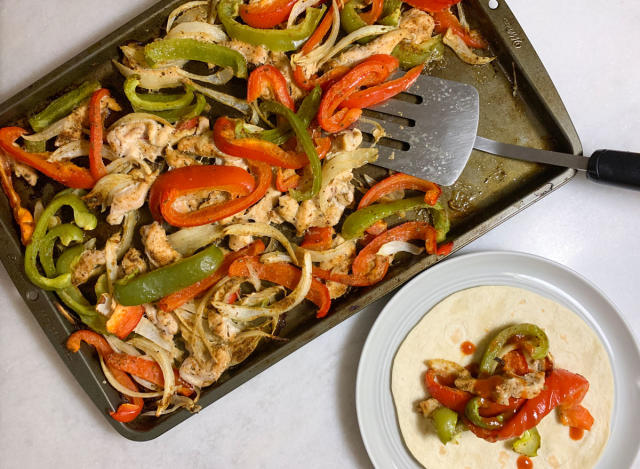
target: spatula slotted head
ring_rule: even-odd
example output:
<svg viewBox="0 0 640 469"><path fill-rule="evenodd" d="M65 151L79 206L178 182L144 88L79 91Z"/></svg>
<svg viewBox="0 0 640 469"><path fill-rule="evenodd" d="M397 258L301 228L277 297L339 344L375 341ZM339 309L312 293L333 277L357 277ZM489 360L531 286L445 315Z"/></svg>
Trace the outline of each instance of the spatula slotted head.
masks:
<svg viewBox="0 0 640 469"><path fill-rule="evenodd" d="M478 92L473 86L429 76L421 75L406 93L402 93L384 103L363 111L363 116L381 124L385 130L385 136L378 143L379 155L376 165L415 176L447 186L454 183L464 168L472 151L478 127L479 111L479 99ZM361 119L357 126L365 133L366 140L371 140L375 126Z"/></svg>

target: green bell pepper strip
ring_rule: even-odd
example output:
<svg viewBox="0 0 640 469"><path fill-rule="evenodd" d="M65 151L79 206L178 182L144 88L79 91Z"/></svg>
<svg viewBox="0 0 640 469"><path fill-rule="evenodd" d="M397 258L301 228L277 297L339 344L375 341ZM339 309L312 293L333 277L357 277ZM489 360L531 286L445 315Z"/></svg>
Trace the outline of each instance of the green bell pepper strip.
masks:
<svg viewBox="0 0 640 469"><path fill-rule="evenodd" d="M181 109L186 107L193 101L194 95L193 90L190 86L186 86L186 91L183 95L165 95L161 98L157 97L163 95L156 95L152 98L149 96L140 95L135 91L140 81L138 76L132 74L124 81L124 91L132 106L139 109L147 111L160 111ZM171 96L171 98L166 97Z"/></svg>
<svg viewBox="0 0 640 469"><path fill-rule="evenodd" d="M218 4L218 16L228 35L232 38L255 45L263 45L273 52L284 52L296 50L309 38L318 25L326 8L323 4L322 8L307 8L304 20L291 28L281 29L260 29L239 23L236 19L239 15L239 7L242 0L221 0Z"/></svg>
<svg viewBox="0 0 640 469"><path fill-rule="evenodd" d="M475 425L481 428L491 430L499 429L503 427L505 418L503 413L494 417L484 417L479 414L479 410L483 406L485 402L484 398L476 396L468 401L465 408L465 416Z"/></svg>
<svg viewBox="0 0 640 469"><path fill-rule="evenodd" d="M350 214L345 220L342 226L341 235L347 240L359 237L363 235L365 230L378 221L399 212L418 208L431 207L424 201L424 197L414 197L412 198L403 199L388 203L373 204L358 210Z"/></svg>
<svg viewBox="0 0 640 469"><path fill-rule="evenodd" d="M361 18L357 8L359 4L358 0L351 0L345 4L340 13L340 20L342 29L348 34L369 25ZM398 24L401 12L400 8L402 1L400 0L384 1L383 11L380 18L376 23L391 26L397 26ZM370 36L359 39L357 42L361 44L366 44L377 36Z"/></svg>
<svg viewBox="0 0 640 469"><path fill-rule="evenodd" d="M44 236L38 253L39 259L45 273L49 277L56 275L56 269L53 257L55 242L59 239L64 246L68 246L73 242L79 243L83 241L84 235L84 231L72 224L68 223L55 226Z"/></svg>
<svg viewBox="0 0 640 469"><path fill-rule="evenodd" d="M46 140L33 141L29 140L24 140L24 146L26 151L30 153L41 153L46 151Z"/></svg>
<svg viewBox="0 0 640 469"><path fill-rule="evenodd" d="M68 205L73 209L74 219L77 226L85 230L91 230L95 228L97 224L97 220L95 216L89 212L83 201L76 195L69 193L61 196L56 196L44 210L39 219L34 230L31 241L27 246L25 252L25 272L33 284L45 290L56 290L65 288L71 285L71 273L60 274L54 277L43 276L38 269L37 262L39 253L43 248L50 218L62 207Z"/></svg>
<svg viewBox="0 0 640 469"><path fill-rule="evenodd" d="M96 311L95 306L88 301L76 286L70 286L56 291L57 295L64 304L75 312L83 323L95 331L102 334L107 333L106 326L107 318ZM59 256L56 267L56 270L59 275L70 274L73 263L84 251L84 246L78 245L66 250Z"/></svg>
<svg viewBox="0 0 640 469"><path fill-rule="evenodd" d="M514 451L520 454L525 455L529 457L533 457L537 456L537 452L540 447L541 443L540 435L536 427L532 427L531 429L525 431L520 437L520 438L513 442L512 446Z"/></svg>
<svg viewBox="0 0 640 469"><path fill-rule="evenodd" d="M549 342L546 333L539 327L533 324L522 323L504 328L492 339L484 353L480 362L479 373L482 375L490 375L494 373L498 363L496 359L503 347L507 344L509 340L515 336L525 336L529 342L532 338L535 343L531 355L533 359L540 360L545 358L549 350Z"/></svg>
<svg viewBox="0 0 640 469"><path fill-rule="evenodd" d="M94 291L97 299L98 298L103 294L109 292L106 273L103 273L98 277L94 286Z"/></svg>
<svg viewBox="0 0 640 469"><path fill-rule="evenodd" d="M196 101L194 104L178 109L162 111L147 111L162 118L173 124L174 123L183 120L187 120L201 115L207 105L205 97L201 93L196 93ZM135 106L133 106L134 111L144 110ZM163 95L165 98L172 95ZM148 100L148 97L144 98Z"/></svg>
<svg viewBox="0 0 640 469"><path fill-rule="evenodd" d="M436 230L436 240L438 244L446 240L446 236L450 229L450 221L446 210L439 201L432 206L430 206L433 225Z"/></svg>
<svg viewBox="0 0 640 469"><path fill-rule="evenodd" d="M401 67L407 69L433 61L442 59L444 52L444 46L440 34L420 44L416 44L406 41L402 41L392 50L392 55L398 59Z"/></svg>
<svg viewBox="0 0 640 469"><path fill-rule="evenodd" d="M443 444L446 444L454 438L458 432L457 422L458 424L458 414L454 411L445 407L440 407L435 410L430 415L438 437Z"/></svg>
<svg viewBox="0 0 640 469"><path fill-rule="evenodd" d="M83 83L77 88L61 96L53 101L41 112L29 118L29 123L35 132L39 132L68 114L83 101L89 98L93 92L101 87L100 83L96 81L89 81Z"/></svg>
<svg viewBox="0 0 640 469"><path fill-rule="evenodd" d="M317 85L303 100L296 113L307 129L317 113L322 96L322 89ZM281 125L273 129L266 130L259 133L257 137L271 142L277 145L283 145L293 134L291 127L287 121Z"/></svg>
<svg viewBox="0 0 640 469"><path fill-rule="evenodd" d="M383 6L383 10L381 15L381 19L377 22L380 24L390 26L398 26L401 13L402 0L385 0Z"/></svg>
<svg viewBox="0 0 640 469"><path fill-rule="evenodd" d="M194 284L207 277L217 270L223 259L223 253L217 246L213 245L196 254L174 263L146 273L135 276L131 279L117 282L114 286L114 296L117 302L125 306L131 306L154 302L170 294Z"/></svg>
<svg viewBox="0 0 640 469"><path fill-rule="evenodd" d="M233 71L235 76L242 78L247 78L247 62L243 55L237 51L221 45L190 39L171 38L173 39L164 39L152 42L145 46L145 58L150 65L155 68L160 63L173 60L192 60L204 62L217 65L223 67L230 67Z"/></svg>
<svg viewBox="0 0 640 469"><path fill-rule="evenodd" d="M304 192L292 189L290 190L290 194L296 201L301 201L313 198L320 190L322 183L322 169L319 157L310 135L304 122L292 111L285 106L278 102L272 101L266 101L261 106L264 112L269 113L274 113L282 116L286 119L296 135L298 142L309 159L309 165L313 178L311 188L304 191Z"/></svg>

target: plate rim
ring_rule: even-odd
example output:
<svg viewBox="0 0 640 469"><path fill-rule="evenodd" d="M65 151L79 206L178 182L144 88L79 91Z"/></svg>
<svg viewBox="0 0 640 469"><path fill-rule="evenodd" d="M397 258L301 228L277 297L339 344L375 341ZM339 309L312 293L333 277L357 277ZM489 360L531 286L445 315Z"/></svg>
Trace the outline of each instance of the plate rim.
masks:
<svg viewBox="0 0 640 469"><path fill-rule="evenodd" d="M640 344L628 322L624 317L615 303L596 285L582 274L558 262L538 255L522 252L506 250L491 250L467 253L451 257L424 271L408 282L394 294L381 311L370 329L362 349L358 364L355 389L356 410L359 431L369 458L373 465L377 467L376 456L367 437L368 431L364 427L362 415L364 415L362 393L364 377L364 367L378 329L388 315L392 315L395 304L406 290L413 288L415 284L420 283L426 277L437 276L439 271L451 268L456 265L471 262L477 259L501 257L523 262L529 262L542 266L550 266L563 272L585 286L616 313L611 321L619 323L631 339L632 352L640 360ZM614 357L608 339L602 330L594 329L592 322L599 326L598 322L595 317L590 317L586 320L583 315L570 308L576 314L592 329L600 339L607 339L603 343L608 355L614 379L615 392L617 398L617 373L622 373L614 367ZM438 303L455 292L466 289L490 284L485 281L475 280L473 285L469 285L439 297L435 303L429 305L429 310L414 322L403 336L402 341L414 326ZM604 450L599 460L605 455L615 428L615 421L619 406L618 399L614 397L614 403L610 428L610 435ZM636 443L635 454L630 454L632 464L637 461L640 450L640 437ZM391 376L389 372L382 383L388 385L385 393L391 394ZM401 441L402 446L411 460L420 466L407 449L405 443ZM576 301L574 297L564 292L568 299ZM397 416L394 409L394 422L397 426ZM396 429L402 441L402 437L399 428ZM622 370L623 375L631 372ZM546 281L541 276L538 280ZM399 467L394 462L394 467ZM640 382L636 383L640 388Z"/></svg>

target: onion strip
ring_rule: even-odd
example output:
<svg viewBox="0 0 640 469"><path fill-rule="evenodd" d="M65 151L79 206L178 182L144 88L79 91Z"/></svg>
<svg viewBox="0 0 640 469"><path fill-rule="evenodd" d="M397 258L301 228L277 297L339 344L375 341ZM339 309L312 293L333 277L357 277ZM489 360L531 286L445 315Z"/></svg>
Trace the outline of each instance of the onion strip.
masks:
<svg viewBox="0 0 640 469"><path fill-rule="evenodd" d="M161 401L155 414L159 416L161 412L167 408L170 402L171 397L175 392L175 377L170 357L169 358L168 353L160 348L154 343L142 337L135 337L128 342L143 351L156 361L160 367L163 374L164 384L164 388Z"/></svg>
<svg viewBox="0 0 640 469"><path fill-rule="evenodd" d="M285 235L277 229L267 224L254 222L256 223L241 223L228 226L224 228L224 232L225 236L230 235L238 235L265 236L273 238L281 243L295 264L298 264L298 260L294 248Z"/></svg>
<svg viewBox="0 0 640 469"><path fill-rule="evenodd" d="M219 43L228 40L228 37L221 25L215 25L201 21L191 21L180 23L174 27L167 33L166 38L189 38L205 42Z"/></svg>
<svg viewBox="0 0 640 469"><path fill-rule="evenodd" d="M162 396L164 392L141 392L133 391L127 388L120 383L116 379L109 368L104 362L102 356L99 356L100 363L105 376L110 385L123 395L131 397L142 398L149 398Z"/></svg>
<svg viewBox="0 0 640 469"><path fill-rule="evenodd" d="M315 72L319 67L322 61L332 49L336 42L340 29L340 15L338 7L335 0L333 0L332 5L333 9L332 28L326 41L321 45L316 47L306 55L299 53L293 55L291 59L294 64L298 64L304 66L308 66L313 69L309 75Z"/></svg>
<svg viewBox="0 0 640 469"><path fill-rule="evenodd" d="M343 256L350 253L354 251L355 246L355 242L352 240L348 240L335 247L327 250L321 251L307 250L301 247L297 247L298 255L303 255L306 251L310 254L312 262L323 262L331 260L339 256Z"/></svg>
<svg viewBox="0 0 640 469"><path fill-rule="evenodd" d="M294 290L289 295L268 307L254 307L231 304L220 302L213 302L213 307L217 309L222 315L237 321L249 322L264 317L272 317L274 320L282 314L292 309L303 301L310 289L312 280L312 265L309 253L305 252L303 257L301 278Z"/></svg>
<svg viewBox="0 0 640 469"><path fill-rule="evenodd" d="M265 253L260 257L260 262L266 264L285 262L286 263L293 263L291 257L286 253L278 251L273 252Z"/></svg>
<svg viewBox="0 0 640 469"><path fill-rule="evenodd" d="M184 257L189 256L202 247L207 246L219 240L224 237L223 228L219 225L210 224L192 227L183 228L167 236L167 239L173 248L177 251Z"/></svg>
<svg viewBox="0 0 640 469"><path fill-rule="evenodd" d="M196 7L206 5L209 3L208 0L201 0L197 1L191 1L183 4L172 10L168 17L166 28L167 32L171 31L173 24L177 18L179 16L188 10Z"/></svg>
<svg viewBox="0 0 640 469"><path fill-rule="evenodd" d="M408 252L414 255L421 254L425 249L405 241L391 241L381 246L376 255L386 256L393 255L399 252Z"/></svg>
<svg viewBox="0 0 640 469"><path fill-rule="evenodd" d="M129 123L137 121L144 121L151 120L160 124L166 126L173 128L173 125L166 120L156 115L148 113L140 112L133 112L126 115L119 119L110 126L108 130L109 131L121 125L129 124Z"/></svg>
<svg viewBox="0 0 640 469"><path fill-rule="evenodd" d="M251 107L247 101L225 93L214 90L195 83L190 78L184 78L183 83L191 86L197 91L210 98L220 103L237 110L245 115L254 114Z"/></svg>
<svg viewBox="0 0 640 469"><path fill-rule="evenodd" d="M82 156L87 156L89 153L90 143L85 140L75 140L58 148L48 156L48 161L55 161L68 160ZM107 145L103 145L101 154L104 159L113 160L118 157Z"/></svg>
<svg viewBox="0 0 640 469"><path fill-rule="evenodd" d="M381 35L397 29L396 27L379 25L369 25L358 29L347 35L328 51L326 55L318 62L317 66L320 67L334 56L353 43L365 37Z"/></svg>
<svg viewBox="0 0 640 469"><path fill-rule="evenodd" d="M69 114L69 115L53 123L41 131L37 133L29 135L23 135L22 138L28 141L45 141L50 139L58 135L63 131L64 131L72 115L73 114Z"/></svg>

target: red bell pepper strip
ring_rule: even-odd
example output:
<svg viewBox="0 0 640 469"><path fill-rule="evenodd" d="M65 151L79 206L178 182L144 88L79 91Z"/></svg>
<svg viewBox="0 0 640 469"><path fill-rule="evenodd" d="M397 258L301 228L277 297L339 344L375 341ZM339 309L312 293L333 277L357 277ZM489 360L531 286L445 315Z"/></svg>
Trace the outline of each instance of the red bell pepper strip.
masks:
<svg viewBox="0 0 640 469"><path fill-rule="evenodd" d="M331 246L334 231L333 227L312 227L307 230L301 246L306 249L319 251L329 249Z"/></svg>
<svg viewBox="0 0 640 469"><path fill-rule="evenodd" d="M345 108L338 110L341 103L362 87L382 83L398 67L399 63L395 57L385 54L377 54L371 56L357 65L327 90L321 101L317 116L318 123L326 132L337 132L343 130L353 123L360 117L362 110L358 108Z"/></svg>
<svg viewBox="0 0 640 469"><path fill-rule="evenodd" d="M152 360L148 360L144 358L121 353L114 353L108 355L105 359L105 363L112 369L117 369L148 381L158 386L164 386L164 379L162 371L158 363ZM176 378L177 391L184 396L189 396L193 394L194 390L190 384L180 378L178 371L174 368L174 374Z"/></svg>
<svg viewBox="0 0 640 469"><path fill-rule="evenodd" d="M0 151L0 182L10 204L14 218L19 227L21 235L21 243L26 246L30 242L35 226L34 218L31 213L21 205L21 200L13 185L10 164L3 152Z"/></svg>
<svg viewBox="0 0 640 469"><path fill-rule="evenodd" d="M470 430L479 437L492 442L518 437L525 431L535 426L549 413L557 406L571 407L579 404L587 393L589 386L588 381L580 375L561 369L553 369L546 378L544 388L536 397L527 400L514 416L506 422L502 428L495 430L487 430L476 426L467 421Z"/></svg>
<svg viewBox="0 0 640 469"><path fill-rule="evenodd" d="M373 86L354 93L340 104L339 108L363 108L372 106L383 102L403 91L409 88L418 78L424 66L425 65L421 64L411 69L403 76L397 79L385 82L379 85Z"/></svg>
<svg viewBox="0 0 640 469"><path fill-rule="evenodd" d="M257 172L256 180L246 171L241 168L230 166L191 166L178 168L163 174L155 181L150 191L149 200L149 206L152 214L156 220L165 220L172 225L181 227L201 225L214 222L239 212L249 207L258 201L263 196L270 184L272 174L270 168L265 165L251 163L252 168ZM176 210L173 205L177 198L195 191L208 188L214 190L220 190L228 192L235 196L242 196L187 213Z"/></svg>
<svg viewBox="0 0 640 469"><path fill-rule="evenodd" d="M106 330L121 339L125 339L135 328L144 314L144 308L142 305L134 306L124 306L118 304L110 317L106 323Z"/></svg>
<svg viewBox="0 0 640 469"><path fill-rule="evenodd" d="M301 179L300 175L295 173L286 178L284 177L284 173L282 168L277 168L276 177L276 189L281 192L286 192L290 189L297 187Z"/></svg>
<svg viewBox="0 0 640 469"><path fill-rule="evenodd" d="M67 349L74 353L78 352L83 341L90 345L94 346L104 361L114 351L106 340L100 335L92 331L86 330L79 330L70 335L66 343ZM132 398L128 396L124 396L129 402L121 404L115 412L110 412L111 417L120 422L126 423L132 421L141 413L144 403L143 399L138 397ZM110 368L111 373L120 384L133 391L138 391L137 386L125 372L115 368Z"/></svg>
<svg viewBox="0 0 640 469"><path fill-rule="evenodd" d="M240 16L245 23L255 28L266 29L272 28L287 20L292 9L297 0L261 0L257 2L249 4L241 4L239 10Z"/></svg>
<svg viewBox="0 0 640 469"><path fill-rule="evenodd" d="M101 102L104 97L110 96L109 90L105 88L101 88L93 93L90 99L88 111L90 126L90 138L89 159L90 171L92 176L96 181L108 174L102 158L103 132L103 124L101 112Z"/></svg>
<svg viewBox="0 0 640 469"><path fill-rule="evenodd" d="M236 252L231 252L226 255L217 270L210 276L196 283L162 298L157 304L162 311L168 312L172 311L181 306L188 301L202 294L214 285L227 274L229 267L233 262L241 257L259 255L264 251L265 247L264 243L260 240L256 240L248 246Z"/></svg>
<svg viewBox="0 0 640 469"><path fill-rule="evenodd" d="M448 242L440 245L438 247L436 251L437 256L438 255L446 255L450 254L453 248L454 244L453 242Z"/></svg>
<svg viewBox="0 0 640 469"><path fill-rule="evenodd" d="M586 408L578 404L579 405L566 406L558 405L558 409L560 420L563 425L589 431L594 423L594 418Z"/></svg>
<svg viewBox="0 0 640 469"><path fill-rule="evenodd" d="M448 9L432 13L435 23L435 32L444 34L449 29L451 29L453 33L461 37L466 44L470 47L480 49L485 49L488 47L488 43L481 37L479 33L473 30L469 31L461 25L457 17Z"/></svg>
<svg viewBox="0 0 640 469"><path fill-rule="evenodd" d="M366 23L370 25L374 24L379 18L383 10L384 0L373 0L372 2L371 9L367 12L359 14L360 18Z"/></svg>
<svg viewBox="0 0 640 469"><path fill-rule="evenodd" d="M411 6L427 12L432 13L438 12L447 9L456 4L462 0L404 0Z"/></svg>
<svg viewBox="0 0 640 469"><path fill-rule="evenodd" d="M308 162L308 156L303 152L288 152L271 142L255 138L235 138L235 123L230 119L224 116L217 119L214 125L213 132L214 143L218 149L227 154L251 160L260 161L275 166L292 169L298 169L304 167Z"/></svg>
<svg viewBox="0 0 640 469"><path fill-rule="evenodd" d="M293 290L299 282L302 274L300 269L291 264L283 262L268 264L262 264L256 256L241 258L232 263L228 271L230 276L248 277L254 274L261 279L284 286L290 290ZM321 318L326 316L330 308L331 300L329 292L326 286L322 283L312 278L311 288L305 297L316 304L319 308L316 314L316 318Z"/></svg>
<svg viewBox="0 0 640 469"><path fill-rule="evenodd" d="M295 108L294 102L288 90L286 79L278 69L271 65L262 65L253 70L249 76L247 86L247 101L252 102L262 95L266 90L270 89L277 101L286 106L294 112ZM252 6L250 5L242 5L245 6Z"/></svg>
<svg viewBox="0 0 640 469"><path fill-rule="evenodd" d="M80 167L68 161L47 161L49 153L30 153L23 150L18 146L15 143L18 138L27 133L27 131L19 127L5 127L0 129L0 148L8 155L14 159L31 167L41 172L52 179L72 188L85 189L93 188L95 181L88 169Z"/></svg>
<svg viewBox="0 0 640 469"><path fill-rule="evenodd" d="M388 194L398 190L419 190L425 192L425 202L433 206L437 201L441 193L441 188L435 183L402 173L395 173L372 186L365 194L359 203L358 209L366 207ZM377 235L383 232L386 228L386 223L382 220L380 220L366 230L368 233ZM449 246L449 252L442 252L447 255L451 250Z"/></svg>

